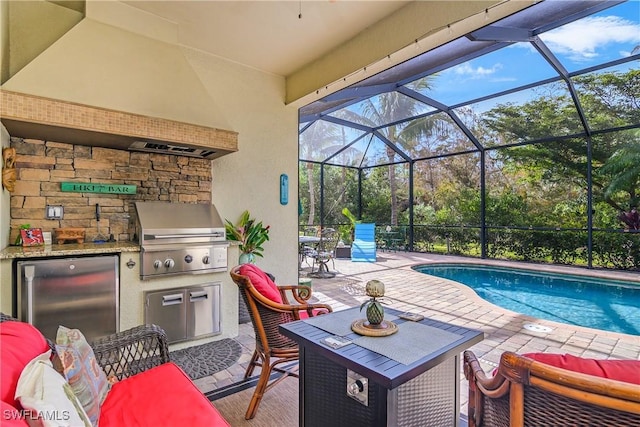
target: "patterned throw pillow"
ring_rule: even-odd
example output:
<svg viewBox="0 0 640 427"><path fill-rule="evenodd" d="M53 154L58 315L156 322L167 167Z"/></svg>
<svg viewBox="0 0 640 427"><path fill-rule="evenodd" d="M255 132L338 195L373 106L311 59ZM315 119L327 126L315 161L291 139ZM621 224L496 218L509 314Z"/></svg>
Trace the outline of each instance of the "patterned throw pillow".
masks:
<svg viewBox="0 0 640 427"><path fill-rule="evenodd" d="M36 357L26 365L19 378L16 391L16 396L24 410L23 414L30 427L63 427L68 426L87 427L91 426L88 418L78 400L63 377L53 369L50 359L51 349ZM4 427L6 419L1 422Z"/></svg>
<svg viewBox="0 0 640 427"><path fill-rule="evenodd" d="M109 385L105 373L97 362L93 351L83 335L79 330L60 326L57 332L56 341L56 351L62 364L64 375L88 416L93 425L97 427L100 411L100 407L107 394Z"/></svg>

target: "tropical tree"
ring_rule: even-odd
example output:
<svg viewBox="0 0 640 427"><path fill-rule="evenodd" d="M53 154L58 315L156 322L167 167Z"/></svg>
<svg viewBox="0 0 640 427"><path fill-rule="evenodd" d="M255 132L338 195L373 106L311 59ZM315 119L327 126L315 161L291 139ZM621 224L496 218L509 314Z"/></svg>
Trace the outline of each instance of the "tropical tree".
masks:
<svg viewBox="0 0 640 427"><path fill-rule="evenodd" d="M640 197L640 130L635 130L631 132L634 136L633 141L616 151L606 163L600 168L599 173L611 176L609 184L604 191L604 195L607 200L615 200L618 194L622 194L629 202L628 206L619 208L619 213L617 218L624 223L626 228L636 230L640 229L640 221L637 210Z"/></svg>
<svg viewBox="0 0 640 427"><path fill-rule="evenodd" d="M630 208L638 205L640 194L640 130L635 130L631 133L634 135L633 140L612 154L606 163L600 168L599 173L610 177L609 183L604 190L605 199L614 199L617 193L624 193L629 203L626 207Z"/></svg>
<svg viewBox="0 0 640 427"><path fill-rule="evenodd" d="M298 145L303 150L300 154L300 158L306 159L325 158L328 154L330 147L335 147L339 140L341 135L338 131L337 127L327 122L319 120L312 124L300 134L301 144ZM316 163L308 161L305 164L308 198L308 216L307 225L312 226L315 220L315 202L316 198L315 189L314 171Z"/></svg>
<svg viewBox="0 0 640 427"><path fill-rule="evenodd" d="M504 162L516 165L519 169L526 168L532 176L537 175L542 183L551 184L561 182L566 186L570 183L586 189L589 170L587 163L587 140L583 138L572 138L543 143L537 142L550 136L577 133L582 127L576 114L573 100L567 95L558 95L552 91L520 105L511 104L499 105L484 114L484 123L489 129L508 141L534 143L507 150L499 150ZM591 135L591 165L593 172L591 178L595 201L603 200L616 209L636 203L640 179L640 168L637 161L639 146L637 131L620 131ZM576 78L576 86L580 95L580 101L591 128L640 126L640 70L631 70L624 73L610 73L592 74ZM626 194L625 200L621 200L621 194Z"/></svg>
<svg viewBox="0 0 640 427"><path fill-rule="evenodd" d="M378 132L377 136L382 138L385 145L385 152L387 163L388 178L390 187L390 223L395 226L398 222L398 184L396 178L396 167L398 154L401 150L401 146L407 148L417 144L417 140L421 135L428 134L432 123L429 119L425 118L416 119L408 123L401 120L415 116L421 103L397 91L390 91L367 99L360 104L357 110L342 111L341 117L347 120L370 127L372 132ZM417 91L428 89L431 77L426 77L411 83L411 89Z"/></svg>

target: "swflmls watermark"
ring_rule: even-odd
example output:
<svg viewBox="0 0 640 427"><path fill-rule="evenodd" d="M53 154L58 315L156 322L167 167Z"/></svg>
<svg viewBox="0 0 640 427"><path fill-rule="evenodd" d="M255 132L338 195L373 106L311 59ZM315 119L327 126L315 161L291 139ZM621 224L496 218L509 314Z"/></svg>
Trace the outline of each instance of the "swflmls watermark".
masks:
<svg viewBox="0 0 640 427"><path fill-rule="evenodd" d="M26 409L20 410L4 409L2 415L4 420L17 420L22 419L27 421L32 420L66 421L70 420L71 416L69 411L65 410L32 410Z"/></svg>

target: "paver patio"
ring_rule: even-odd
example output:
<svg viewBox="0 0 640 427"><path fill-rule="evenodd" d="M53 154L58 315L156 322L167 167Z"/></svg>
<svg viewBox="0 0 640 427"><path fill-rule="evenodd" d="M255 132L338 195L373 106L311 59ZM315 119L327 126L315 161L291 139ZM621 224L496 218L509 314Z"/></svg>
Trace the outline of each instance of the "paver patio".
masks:
<svg viewBox="0 0 640 427"><path fill-rule="evenodd" d="M505 351L513 351L518 353L537 352L568 353L578 356L603 359L614 358L640 360L640 336L609 332L548 321L512 312L484 301L468 288L455 282L430 276L414 271L411 267L418 264L441 262L467 262L501 266L527 266L540 270L592 275L616 279L636 281L640 287L640 276L636 273L616 272L569 267L529 264L415 253L378 251L376 263L352 262L347 259L336 260L337 275L330 279L313 279L312 286L314 298L331 305L335 311L359 305L367 298L363 290L368 280L377 279L385 283L387 305L399 310L419 313L438 320L483 331L486 335L484 340L470 348L478 357L485 371L490 371L497 366L501 354ZM197 386L205 393L241 381L254 347L253 331L250 323L240 324L240 334L236 339L243 347L243 353L238 363L223 371L195 381ZM467 383L461 371L461 414L467 414ZM528 324L539 325L551 328L551 332L540 332L523 328ZM305 267L300 273L302 278L311 270Z"/></svg>

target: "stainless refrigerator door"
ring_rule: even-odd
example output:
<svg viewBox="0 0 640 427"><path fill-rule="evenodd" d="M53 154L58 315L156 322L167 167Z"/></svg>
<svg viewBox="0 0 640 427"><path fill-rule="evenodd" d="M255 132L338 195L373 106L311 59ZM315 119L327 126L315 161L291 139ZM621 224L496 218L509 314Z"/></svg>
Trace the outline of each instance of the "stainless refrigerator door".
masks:
<svg viewBox="0 0 640 427"><path fill-rule="evenodd" d="M119 259L117 255L80 258L66 258L27 260L17 262L17 305L19 318L34 325L48 338L54 341L59 325L74 329L79 329L89 341L118 331L119 311Z"/></svg>
<svg viewBox="0 0 640 427"><path fill-rule="evenodd" d="M187 337L192 338L201 337L220 333L220 310L219 306L220 296L220 284L213 284L205 286L195 287L187 289L188 304L187 315Z"/></svg>

